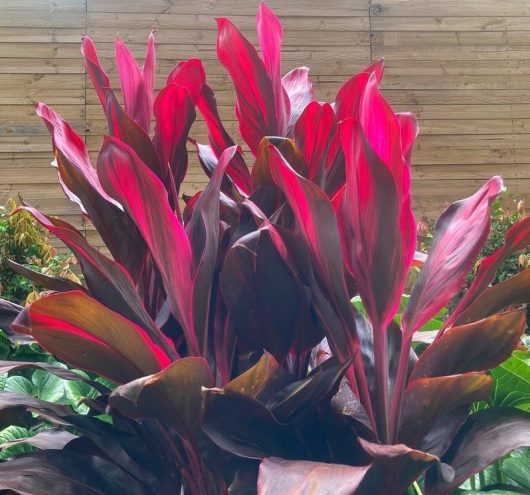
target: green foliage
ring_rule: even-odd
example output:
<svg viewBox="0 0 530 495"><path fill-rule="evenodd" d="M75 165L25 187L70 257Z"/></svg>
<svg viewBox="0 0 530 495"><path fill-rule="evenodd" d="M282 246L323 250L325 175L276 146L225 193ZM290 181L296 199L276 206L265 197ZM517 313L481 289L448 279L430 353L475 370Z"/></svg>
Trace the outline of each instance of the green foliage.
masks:
<svg viewBox="0 0 530 495"><path fill-rule="evenodd" d="M28 297L32 300L39 296L40 288L24 277L14 272L7 264L8 258L31 269L47 275L62 276L78 282L77 276L71 269L71 265L75 265L77 261L70 253L59 254L51 244L44 230L27 211L17 211L18 203L11 198L0 209L0 297L13 302L21 304L25 303Z"/></svg>
<svg viewBox="0 0 530 495"><path fill-rule="evenodd" d="M492 206L492 215L491 230L488 239L483 248L478 260L478 263L484 258L492 254L503 245L506 233L512 225L526 217L525 202L515 198L511 200L515 208L509 209L502 207L502 199L497 199ZM498 271L493 282L494 284L502 281L516 274L530 266L530 250L528 249L521 254L508 257Z"/></svg>
<svg viewBox="0 0 530 495"><path fill-rule="evenodd" d="M35 435L37 432L18 426L11 425L0 431L0 449L2 444L31 437ZM36 450L34 447L24 443L20 443L8 447L0 451L0 460L4 460L14 456Z"/></svg>
<svg viewBox="0 0 530 495"><path fill-rule="evenodd" d="M28 395L44 401L70 406L76 413L85 415L89 413L91 409L83 402L88 399L96 399L100 394L90 385L80 380L64 380L45 370L26 370L0 375L0 391L8 391ZM4 447L6 443L29 438L53 426L46 421L36 420L26 427L10 425L0 431L0 460L4 460L20 454L35 451L34 447L23 442ZM109 385L108 381L88 374L80 370L73 370L83 378L90 378L105 385ZM56 366L67 368L64 364L49 358L48 361ZM109 422L110 418L100 414L99 418L104 421Z"/></svg>
<svg viewBox="0 0 530 495"><path fill-rule="evenodd" d="M492 370L492 374L495 379L494 386L492 392L491 405L499 407L516 407L523 410L530 411L530 352L514 351L513 356L496 368Z"/></svg>

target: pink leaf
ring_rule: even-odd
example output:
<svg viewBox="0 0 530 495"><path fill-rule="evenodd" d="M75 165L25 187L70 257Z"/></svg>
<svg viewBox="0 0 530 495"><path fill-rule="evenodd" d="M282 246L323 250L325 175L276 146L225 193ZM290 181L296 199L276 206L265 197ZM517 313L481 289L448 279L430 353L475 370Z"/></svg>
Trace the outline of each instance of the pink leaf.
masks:
<svg viewBox="0 0 530 495"><path fill-rule="evenodd" d="M193 102L187 90L174 84L169 84L159 92L154 104L154 111L156 123L154 142L164 166L170 168L177 193L184 178L187 170L188 160L186 145L189 131L195 119L196 115Z"/></svg>
<svg viewBox="0 0 530 495"><path fill-rule="evenodd" d="M91 165L86 147L83 141L60 116L49 107L40 103L37 107L37 113L45 122L51 134L59 176L60 182L67 196L81 207L82 211L88 215L115 259L124 265L135 280L138 275L143 261L144 247L138 232L131 221L123 211L120 205L105 192L101 185L95 169Z"/></svg>
<svg viewBox="0 0 530 495"><path fill-rule="evenodd" d="M197 59L190 59L183 62L179 62L167 77L167 85L173 84L186 89L195 105L196 105L204 87L205 83L205 72L201 61Z"/></svg>
<svg viewBox="0 0 530 495"><path fill-rule="evenodd" d="M502 179L497 176L491 179L471 197L453 203L440 217L436 225L434 239L428 258L413 289L403 316L403 326L407 333L411 334L427 322L444 307L460 288L487 238L490 228L490 213L489 208L492 202L502 190L503 184Z"/></svg>
<svg viewBox="0 0 530 495"><path fill-rule="evenodd" d="M257 19L257 28L262 57L267 72L272 83L275 101L275 111L278 124L278 135L283 136L287 131L287 127L289 122L290 106L289 98L282 84L281 73L281 49L283 34L282 26L277 17L265 3L261 2L258 10Z"/></svg>
<svg viewBox="0 0 530 495"><path fill-rule="evenodd" d="M110 82L108 77L102 67L97 55L95 47L91 39L88 35L84 35L82 41L81 52L85 59L85 67L95 89L104 110L106 106L107 90L110 89Z"/></svg>
<svg viewBox="0 0 530 495"><path fill-rule="evenodd" d="M163 185L153 172L141 162L135 152L122 142L111 137L106 136L98 160L98 171L103 185L110 194L121 202L127 212L135 222L143 237L159 270L168 298L169 306L173 315L182 327L191 355L200 355L199 345L193 329L191 305L193 291L191 273L192 256L189 241L184 228L171 209L166 191Z"/></svg>
<svg viewBox="0 0 530 495"><path fill-rule="evenodd" d="M389 324L398 308L406 281L406 276L415 252L415 224L408 198L401 195L402 184L397 182L388 168L376 154L365 137L358 123L350 118L341 124L340 132L342 144L346 159L346 187L338 213L345 264L355 279L370 318L378 326L385 328Z"/></svg>
<svg viewBox="0 0 530 495"><path fill-rule="evenodd" d="M276 117L275 106L275 98L273 85L264 65L256 50L252 45L239 31L229 19L223 18L218 18L217 54L220 61L229 72L236 91L236 116L239 122L239 127L241 135L256 156L261 137L280 135L281 127Z"/></svg>
<svg viewBox="0 0 530 495"><path fill-rule="evenodd" d="M294 132L294 137L297 144L302 151L309 167L308 179L322 187L325 181L326 163L329 148L336 131L336 119L332 107L328 104L321 104L317 102L312 102L307 106L295 125Z"/></svg>
<svg viewBox="0 0 530 495"><path fill-rule="evenodd" d="M216 157L219 158L223 151L229 147L234 146L234 142L225 129L221 121L218 113L215 95L208 85L204 85L203 89L197 104L200 111L207 124L210 145ZM227 172L240 192L244 195L250 194L251 187L250 173L246 164L240 151L238 151L231 163Z"/></svg>
<svg viewBox="0 0 530 495"><path fill-rule="evenodd" d="M149 33L147 51L143 67L139 67L134 57L127 47L117 37L115 42L116 56L116 60L120 81L120 85L123 93L124 105L126 111L141 128L147 133L149 133L152 107L154 79L155 60L154 37L153 33Z"/></svg>

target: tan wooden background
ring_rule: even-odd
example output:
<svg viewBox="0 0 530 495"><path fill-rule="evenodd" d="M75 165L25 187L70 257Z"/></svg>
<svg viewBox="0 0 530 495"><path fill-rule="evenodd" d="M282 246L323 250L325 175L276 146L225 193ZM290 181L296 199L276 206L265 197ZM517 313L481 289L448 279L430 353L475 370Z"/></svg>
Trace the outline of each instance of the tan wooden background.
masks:
<svg viewBox="0 0 530 495"><path fill-rule="evenodd" d="M384 56L386 60L384 92L397 109L414 111L420 120L421 134L414 156L413 189L417 216L437 214L446 202L467 195L494 173L502 173L512 194L529 195L530 189L530 0L328 0L268 0L283 21L285 34L283 61L284 72L298 65L309 65L320 100L331 100L341 82L371 61ZM137 56L144 56L145 40L150 29L157 29L158 85L176 61L197 56L204 61L209 81L216 91L227 127L235 133L232 89L225 72L215 58L216 25L213 17L224 15L231 18L255 42L255 16L258 0L0 0L0 201L21 192L25 199L52 215L61 215L94 235L77 214L75 206L64 199L50 164L51 154L49 135L33 111L33 101L40 100L54 106L85 137L92 153L98 150L105 127L97 98L87 82L79 50L81 34L88 32L97 44L103 63L115 82L113 43L116 32L129 44ZM191 169L185 191L190 193L203 187L205 177L195 164ZM205 141L204 131L197 129L198 137Z"/></svg>

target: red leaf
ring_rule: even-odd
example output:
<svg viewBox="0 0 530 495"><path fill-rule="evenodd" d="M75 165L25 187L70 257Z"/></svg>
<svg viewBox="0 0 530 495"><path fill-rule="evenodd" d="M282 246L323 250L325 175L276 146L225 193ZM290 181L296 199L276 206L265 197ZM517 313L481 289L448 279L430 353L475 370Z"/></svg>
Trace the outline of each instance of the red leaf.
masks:
<svg viewBox="0 0 530 495"><path fill-rule="evenodd" d="M104 109L106 108L107 90L110 89L110 82L106 73L103 69L97 55L95 47L91 39L88 35L84 35L82 41L81 52L85 59L85 68L91 80L95 90Z"/></svg>
<svg viewBox="0 0 530 495"><path fill-rule="evenodd" d="M114 381L123 382L162 370L172 362L169 358L149 337L143 329L97 302L80 291L53 294L35 302L29 307L30 332L43 348L67 362L106 376Z"/></svg>
<svg viewBox="0 0 530 495"><path fill-rule="evenodd" d="M289 98L282 84L281 73L281 47L283 35L283 30L278 18L264 2L261 2L257 14L257 29L262 58L264 65L272 84L274 94L276 119L278 124L278 131L277 135L282 136L286 135L290 114L290 103Z"/></svg>
<svg viewBox="0 0 530 495"><path fill-rule="evenodd" d="M371 74L364 89L359 106L359 121L366 139L381 161L387 166L394 176L399 191L399 184L406 168L403 163L401 141L401 127L398 118L388 103L381 94L375 74ZM409 131L410 126L405 121L404 126L405 131ZM409 139L409 132L404 133ZM406 141L408 149L411 145Z"/></svg>
<svg viewBox="0 0 530 495"><path fill-rule="evenodd" d="M341 123L340 134L346 161L346 185L343 198L340 202L338 214L345 263L348 270L354 277L367 311L375 327L384 329L392 319L399 306L406 279L415 251L415 223L410 206L410 200L401 194L410 187L410 182L405 184L398 182L387 164L383 162L370 145L358 123L351 118ZM399 156L394 157L398 162L395 168L405 166ZM384 115L380 124L384 130L386 122ZM396 144L400 150L399 140Z"/></svg>
<svg viewBox="0 0 530 495"><path fill-rule="evenodd" d="M416 119L412 113L398 113L396 115L401 133L401 148L403 157L406 162L410 163L411 156L414 142L418 135L419 129Z"/></svg>
<svg viewBox="0 0 530 495"><path fill-rule="evenodd" d="M329 104L321 104L317 102L312 102L307 106L295 125L294 132L295 141L302 151L309 167L308 179L322 187L325 181L326 164L329 147L336 131L336 120L334 112L332 108Z"/></svg>
<svg viewBox="0 0 530 495"><path fill-rule="evenodd" d="M196 115L193 102L187 90L170 83L159 92L154 104L154 111L156 123L154 143L160 155L163 166L171 168L177 194L187 171L188 161L186 146L189 131L195 119Z"/></svg>
<svg viewBox="0 0 530 495"><path fill-rule="evenodd" d="M115 45L116 53L116 63L120 80L120 85L122 90L125 110L140 127L149 135L152 108L155 61L154 36L151 32L148 39L147 51L144 64L140 69L133 55L117 36Z"/></svg>
<svg viewBox="0 0 530 495"><path fill-rule="evenodd" d="M271 171L274 181L286 196L304 238L313 258L319 285L324 292L317 291L315 298L316 311L320 313L322 324L327 327L327 335L334 355L342 362L353 356L354 360L357 384L351 383L353 387L358 386L361 401L367 412L371 412L367 384L363 369L362 358L359 352L359 339L357 334L353 310L347 293L342 258L336 254L341 252L340 239L333 207L323 191L315 185L295 172L275 147L271 145L270 150L272 156ZM331 318L336 319L332 323Z"/></svg>
<svg viewBox="0 0 530 495"><path fill-rule="evenodd" d="M104 141L98 160L98 171L103 185L108 192L120 201L130 216L135 222L143 237L160 272L167 295L172 314L182 326L191 355L200 355L200 347L193 329L192 314L192 285L191 270L192 258L190 244L184 228L173 212L169 204L167 193L163 185L153 172L141 162L135 152L122 142L107 136Z"/></svg>
<svg viewBox="0 0 530 495"><path fill-rule="evenodd" d="M403 327L410 334L422 326L443 308L460 288L487 238L490 227L490 204L502 190L502 178L493 176L485 185L469 198L453 203L442 215L436 223L434 239L429 255L415 284L403 316Z"/></svg>
<svg viewBox="0 0 530 495"><path fill-rule="evenodd" d="M81 137L51 108L44 104L39 102L36 107L36 112L38 116L42 118L48 129L52 137L53 147L61 152L65 160L63 160L66 166L74 167L86 182L101 198L114 205L119 207L119 203L112 199L103 189L98 178L96 170L92 167L85 144ZM84 213L88 213L84 204L79 196L79 190L73 191L69 189L61 173L61 168L59 168L59 178L62 186L67 196L72 200L78 204Z"/></svg>
<svg viewBox="0 0 530 495"><path fill-rule="evenodd" d="M69 198L79 204L82 210L89 216L105 244L109 249L115 259L126 267L132 278L136 280L142 267L145 248L137 230L132 222L122 210L121 206L103 190L95 169L91 165L86 147L83 141L61 117L49 107L39 102L37 106L37 113L45 122L51 134L59 177L63 189Z"/></svg>
<svg viewBox="0 0 530 495"><path fill-rule="evenodd" d="M263 63L256 50L252 45L239 31L229 19L223 18L218 18L217 54L220 61L229 72L236 91L236 116L239 122L239 127L241 135L255 155L262 137L280 135L281 127L277 120L275 109L275 98L273 85Z"/></svg>
<svg viewBox="0 0 530 495"><path fill-rule="evenodd" d="M335 101L335 111L337 115L337 122L350 117L358 118L359 106L367 84L372 74L374 75L374 83L377 85L382 79L384 64L382 59L367 67L362 71L352 77L342 86L337 94Z"/></svg>
<svg viewBox="0 0 530 495"><path fill-rule="evenodd" d="M162 164L155 148L150 138L142 128L133 121L118 102L113 91L107 91L107 102L105 110L109 134L122 141L134 149L142 161L166 184L168 184L169 178L169 170L167 164Z"/></svg>
<svg viewBox="0 0 530 495"><path fill-rule="evenodd" d="M23 208L30 212L37 221L61 240L73 251L79 261L86 283L91 295L109 308L121 314L145 329L155 341L161 345L172 356L176 355L172 345L156 326L147 313L136 291L134 284L126 270L120 265L107 257L90 245L79 231L64 221L46 216L32 207L27 206Z"/></svg>
<svg viewBox="0 0 530 495"><path fill-rule="evenodd" d="M208 136L211 147L217 158L219 158L222 152L231 146L234 146L234 142L225 129L220 119L217 108L215 95L208 85L204 85L203 89L197 104L200 111L208 127ZM250 172L243 158L242 153L238 151L228 168L227 172L242 195L249 195L251 190L250 181Z"/></svg>
<svg viewBox="0 0 530 495"><path fill-rule="evenodd" d="M167 77L167 85L174 84L187 90L194 104L196 105L202 92L205 82L205 72L201 61L197 59L190 59L186 61L179 62Z"/></svg>

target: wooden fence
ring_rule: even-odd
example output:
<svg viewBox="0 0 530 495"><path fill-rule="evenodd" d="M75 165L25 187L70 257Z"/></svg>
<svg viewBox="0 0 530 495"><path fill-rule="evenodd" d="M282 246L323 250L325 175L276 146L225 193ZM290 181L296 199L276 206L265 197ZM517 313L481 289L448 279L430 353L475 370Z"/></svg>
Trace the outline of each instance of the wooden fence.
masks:
<svg viewBox="0 0 530 495"><path fill-rule="evenodd" d="M446 202L469 194L491 175L500 173L506 180L510 193L524 195L530 193L530 1L519 0L360 0L269 0L269 4L280 15L285 31L283 59L284 71L299 65L309 65L319 100L331 100L342 81L372 61L385 56L387 68L383 86L384 92L397 109L413 111L420 118L421 134L414 155L413 191L417 216L437 214ZM224 68L217 62L215 50L216 16L230 16L255 43L255 16L258 0L0 0L0 201L19 193L27 200L52 215L61 215L95 237L57 185L56 173L49 165L52 157L49 134L34 113L33 104L37 99L52 105L84 136L92 153L99 148L104 127L101 110L85 74L79 50L81 34L91 34L114 83L116 72L112 59L114 38L117 32L139 57L144 55L146 37L151 29L157 29L158 88L175 61L196 56L204 61L209 82L217 92L221 113L234 135L237 127L234 117L232 88ZM184 191L189 193L202 188L206 179L194 162ZM199 128L196 133L205 142L204 132Z"/></svg>

